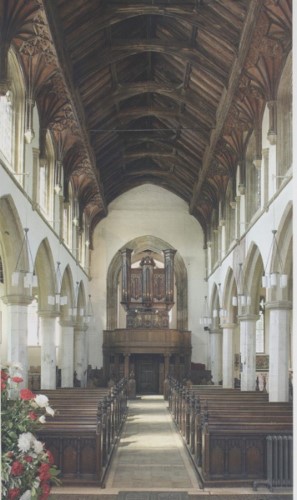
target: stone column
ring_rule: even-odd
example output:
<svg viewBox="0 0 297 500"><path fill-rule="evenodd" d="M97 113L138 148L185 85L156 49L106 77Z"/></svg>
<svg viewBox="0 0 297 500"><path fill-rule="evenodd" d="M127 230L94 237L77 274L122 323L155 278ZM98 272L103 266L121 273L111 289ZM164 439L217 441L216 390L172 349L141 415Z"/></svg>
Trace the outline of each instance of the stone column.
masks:
<svg viewBox="0 0 297 500"><path fill-rule="evenodd" d="M169 368L170 354L166 353L164 353L164 375L166 379L169 375Z"/></svg>
<svg viewBox="0 0 297 500"><path fill-rule="evenodd" d="M211 368L212 380L214 384L218 384L222 379L222 329L212 329L209 331L210 337L210 358Z"/></svg>
<svg viewBox="0 0 297 500"><path fill-rule="evenodd" d="M24 387L28 387L28 359L27 344L28 322L28 306L31 302L32 298L25 295L10 295L2 298L3 302L7 305L7 333L8 350L7 357L9 362L18 363L22 366L22 373L23 383L19 386Z"/></svg>
<svg viewBox="0 0 297 500"><path fill-rule="evenodd" d="M55 341L56 333L56 320L57 314L49 312L39 312L40 329L41 345L41 389L56 389L56 345Z"/></svg>
<svg viewBox="0 0 297 500"><path fill-rule="evenodd" d="M129 360L130 354L125 353L124 356L124 377L128 379L129 377Z"/></svg>
<svg viewBox="0 0 297 500"><path fill-rule="evenodd" d="M74 369L74 326L72 321L68 320L60 320L61 330L61 387L73 387Z"/></svg>
<svg viewBox="0 0 297 500"><path fill-rule="evenodd" d="M241 366L241 391L254 391L256 387L256 322L259 318L258 315L247 314L238 317L240 324L240 344Z"/></svg>
<svg viewBox="0 0 297 500"><path fill-rule="evenodd" d="M285 402L289 401L289 338L290 318L292 305L291 302L285 301L278 301L274 302L266 303L265 309L269 311L270 316L269 325L270 325L269 332L269 402Z"/></svg>
<svg viewBox="0 0 297 500"><path fill-rule="evenodd" d="M223 339L222 358L223 386L225 388L234 388L234 372L233 368L234 364L234 360L233 337L233 333L236 325L232 323L228 324L223 324Z"/></svg>
<svg viewBox="0 0 297 500"><path fill-rule="evenodd" d="M74 328L74 367L76 374L77 379L80 383L80 387L86 387L87 356L86 334L88 327L83 324L77 324Z"/></svg>

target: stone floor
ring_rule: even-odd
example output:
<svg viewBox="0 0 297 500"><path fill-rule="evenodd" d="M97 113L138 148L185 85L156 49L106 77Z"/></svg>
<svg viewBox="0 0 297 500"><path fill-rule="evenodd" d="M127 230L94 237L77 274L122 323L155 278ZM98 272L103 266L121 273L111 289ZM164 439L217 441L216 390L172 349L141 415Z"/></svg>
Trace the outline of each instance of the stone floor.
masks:
<svg viewBox="0 0 297 500"><path fill-rule="evenodd" d="M164 500L192 500L203 500L207 498L226 500L232 500L248 498L255 500L265 500L269 498L274 500L289 499L293 498L292 492L287 490L278 490L271 494L266 488L259 488L257 492L253 492L252 488L232 488L200 489L196 472L180 435L177 431L167 408L167 404L161 396L143 396L129 402L128 416L124 426L121 438L113 455L109 472L105 480L105 488L75 488L67 487L53 488L50 500L65 500L69 498L73 500Z"/></svg>

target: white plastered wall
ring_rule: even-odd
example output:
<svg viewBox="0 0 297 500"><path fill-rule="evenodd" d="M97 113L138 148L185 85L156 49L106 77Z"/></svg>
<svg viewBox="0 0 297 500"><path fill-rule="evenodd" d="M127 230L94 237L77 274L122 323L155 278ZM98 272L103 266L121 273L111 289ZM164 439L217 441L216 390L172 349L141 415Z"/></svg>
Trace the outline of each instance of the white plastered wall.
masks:
<svg viewBox="0 0 297 500"><path fill-rule="evenodd" d="M93 244L94 248L91 259L91 280L90 285L95 314L94 331L90 337L89 362L93 367L102 367L102 332L106 327L106 279L108 268L112 259L119 249L133 239L141 236L150 235L164 240L178 251L184 261L188 274L188 328L192 333L192 361L206 363L208 354L207 338L199 321L202 314L203 298L206 293L205 272L205 259L203 247L204 241L201 226L194 217L189 214L188 205L181 199L164 189L150 184L133 189L121 196L108 206L108 216L99 223L94 233Z"/></svg>

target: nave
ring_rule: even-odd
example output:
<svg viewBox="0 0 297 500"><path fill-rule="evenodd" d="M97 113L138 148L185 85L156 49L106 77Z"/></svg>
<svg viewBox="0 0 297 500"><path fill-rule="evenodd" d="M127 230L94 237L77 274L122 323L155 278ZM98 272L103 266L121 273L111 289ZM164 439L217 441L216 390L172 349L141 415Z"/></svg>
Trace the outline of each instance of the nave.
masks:
<svg viewBox="0 0 297 500"><path fill-rule="evenodd" d="M249 498L255 500L265 500L271 498L288 500L293 498L291 490L287 488L278 488L273 492L269 492L267 488L260 486L257 492L252 491L252 487L230 488L202 488L195 469L180 434L177 429L168 410L168 403L161 395L144 395L128 401L128 411L121 435L112 457L110 466L106 475L102 489L95 487L81 487L65 486L53 488L50 500L83 500L87 499L98 500L165 500L179 500L196 499L203 500L207 498L227 500Z"/></svg>

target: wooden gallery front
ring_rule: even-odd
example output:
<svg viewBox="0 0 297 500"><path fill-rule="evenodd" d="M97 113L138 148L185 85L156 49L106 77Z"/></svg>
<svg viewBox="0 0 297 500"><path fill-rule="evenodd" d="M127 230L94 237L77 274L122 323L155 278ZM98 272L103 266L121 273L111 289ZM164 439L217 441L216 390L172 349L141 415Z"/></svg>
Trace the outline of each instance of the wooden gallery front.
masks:
<svg viewBox="0 0 297 500"><path fill-rule="evenodd" d="M136 265L132 265L131 258L133 250L125 248L121 252L121 276L120 280L121 296L121 306L125 309L126 319L126 328L116 328L104 331L103 346L103 361L104 375L106 379L118 380L122 377L135 377L137 394L150 393L154 394L163 393L163 385L166 375L170 374L180 379L186 377L190 371L191 361L191 332L183 329L176 329L170 328L170 316L174 303L175 275L174 263L176 250L172 249L166 249L162 251L162 260L157 262L153 257L151 250L145 250Z"/></svg>

